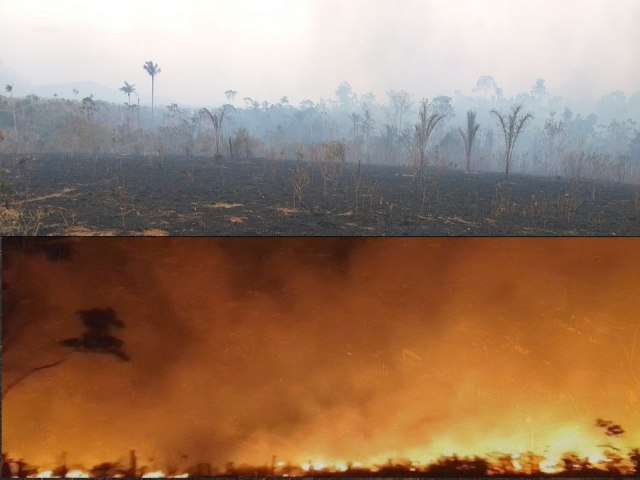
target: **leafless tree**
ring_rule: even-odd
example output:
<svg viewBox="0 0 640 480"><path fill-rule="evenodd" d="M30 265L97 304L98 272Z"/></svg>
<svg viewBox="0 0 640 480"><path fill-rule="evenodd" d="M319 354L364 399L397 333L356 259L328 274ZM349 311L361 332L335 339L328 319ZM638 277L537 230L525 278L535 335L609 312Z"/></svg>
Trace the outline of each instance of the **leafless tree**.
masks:
<svg viewBox="0 0 640 480"><path fill-rule="evenodd" d="M495 115L503 132L505 141L505 179L509 180L509 172L514 146L519 135L526 126L534 117L532 113L521 113L522 105L515 105L507 116L504 116L496 110L491 110L491 113Z"/></svg>
<svg viewBox="0 0 640 480"><path fill-rule="evenodd" d="M85 326L85 331L81 337L64 339L58 342L61 346L71 349L67 351L57 360L41 365L27 369L11 381L3 381L2 398L4 399L10 391L37 372L54 368L64 363L72 352L87 352L114 355L122 361L127 362L131 359L122 349L124 342L120 339L110 334L110 330L115 327L124 328L124 323L117 316L116 311L109 307L105 309L99 308L78 311L77 314Z"/></svg>
<svg viewBox="0 0 640 480"><path fill-rule="evenodd" d="M551 111L549 118L545 122L543 133L543 139L545 147L544 152L544 174L547 174L547 169L548 165L552 164L555 156L562 154L565 146L566 137L565 124L562 119L555 120L555 112Z"/></svg>
<svg viewBox="0 0 640 480"><path fill-rule="evenodd" d="M389 99L393 117L392 119L393 125L398 133L404 130L404 119L411 107L412 95L404 90L398 92L391 90L387 92Z"/></svg>
<svg viewBox="0 0 640 480"><path fill-rule="evenodd" d="M371 144L371 139L373 130L375 126L375 122L368 107L366 105L364 108L364 116L361 121L361 126L364 138L365 147L368 157Z"/></svg>
<svg viewBox="0 0 640 480"><path fill-rule="evenodd" d="M470 166L471 152L475 138L475 137L480 126L476 122L476 112L471 110L467 111L467 126L466 131L461 128L459 130L463 140L465 147L466 161L465 166L467 174L470 170Z"/></svg>
<svg viewBox="0 0 640 480"><path fill-rule="evenodd" d="M24 381L28 377L40 371L50 369L55 367L63 363L67 360L66 356L61 359L46 364L31 368L24 372L19 376L11 382L7 382L3 387L2 394L2 399L4 399L9 392L15 387Z"/></svg>
<svg viewBox="0 0 640 480"><path fill-rule="evenodd" d="M362 117L357 113L356 114L355 112L348 115L349 118L353 124L353 138L354 144L356 141L357 131L357 127L360 123L362 121Z"/></svg>
<svg viewBox="0 0 640 480"><path fill-rule="evenodd" d="M427 99L423 99L420 103L419 114L419 123L415 125L415 136L416 144L418 148L420 156L420 175L424 175L424 170L426 166L426 150L428 141L433 131L439 122L444 119L447 115L434 112L431 112L431 107Z"/></svg>

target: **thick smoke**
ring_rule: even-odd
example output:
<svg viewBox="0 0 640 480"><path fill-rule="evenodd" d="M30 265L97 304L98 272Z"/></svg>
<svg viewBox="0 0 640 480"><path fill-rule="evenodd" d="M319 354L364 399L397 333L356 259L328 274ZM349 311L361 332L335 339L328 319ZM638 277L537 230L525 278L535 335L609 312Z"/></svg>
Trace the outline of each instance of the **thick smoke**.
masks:
<svg viewBox="0 0 640 480"><path fill-rule="evenodd" d="M498 450L591 451L605 440L594 424L597 418L612 419L626 427L619 446L638 444L640 437L638 368L640 292L640 245L637 239L204 239L92 239L4 241L3 249L3 386L30 369L68 356L60 366L31 374L3 398L2 450L42 466L52 465L67 451L67 463L89 466L108 460L126 461L129 449L136 449L143 463L163 468L170 464L209 462L223 468L226 462L268 464L272 457L298 464L309 460L382 462L389 458L431 459L447 453L482 454ZM127 327L117 332L131 361L89 352L69 353L58 341L83 334L78 310L112 307Z"/></svg>

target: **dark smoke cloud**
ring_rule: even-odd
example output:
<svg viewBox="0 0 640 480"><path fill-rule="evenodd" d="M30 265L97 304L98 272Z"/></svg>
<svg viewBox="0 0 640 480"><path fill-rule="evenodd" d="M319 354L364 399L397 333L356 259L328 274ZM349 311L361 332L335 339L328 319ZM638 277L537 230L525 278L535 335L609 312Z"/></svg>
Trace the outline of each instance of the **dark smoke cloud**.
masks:
<svg viewBox="0 0 640 480"><path fill-rule="evenodd" d="M83 335L78 310L113 308L127 327L117 332L131 361L123 363L109 355L74 353L59 367L31 375L3 399L2 449L45 466L66 450L69 461L90 466L106 460L125 460L128 450L135 447L143 461L161 468L187 454L190 461L269 463L272 455L285 460L367 461L406 456L420 460L451 452L483 454L500 448L546 448L556 440L571 448L599 442L595 418L613 418L625 427L624 441L639 442L638 367L628 359L638 327L640 254L638 240L562 239L175 239L102 238L3 242L3 382L63 355L59 340Z"/></svg>

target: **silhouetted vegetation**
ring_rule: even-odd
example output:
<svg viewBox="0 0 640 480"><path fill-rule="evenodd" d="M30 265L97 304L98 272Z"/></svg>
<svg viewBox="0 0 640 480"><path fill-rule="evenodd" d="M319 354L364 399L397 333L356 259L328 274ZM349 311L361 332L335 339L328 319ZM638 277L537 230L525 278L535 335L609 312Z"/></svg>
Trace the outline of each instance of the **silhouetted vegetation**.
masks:
<svg viewBox="0 0 640 480"><path fill-rule="evenodd" d="M60 344L75 351L108 354L113 355L123 361L129 361L130 357L122 349L124 342L120 339L110 334L111 328L125 328L124 323L117 316L115 310L109 307L105 309L95 308L88 310L81 310L77 312L83 323L86 329L82 336L78 338L70 338L60 341Z"/></svg>
<svg viewBox="0 0 640 480"><path fill-rule="evenodd" d="M600 446L604 454L604 460L593 462L574 452L566 452L556 465L543 465L544 456L529 452L518 454L494 453L485 457L479 456L461 456L455 455L443 456L428 464L403 460L389 459L386 464L367 467L356 466L352 463L336 466L314 465L310 462L301 466L283 462L276 462L277 457L273 456L270 465L259 466L244 464L238 465L229 461L222 472L208 463L198 463L180 470L172 463L164 474L166 476L183 473L198 477L252 477L256 478L277 477L296 477L383 478L482 478L490 476L501 478L529 477L540 478L572 477L577 478L636 478L640 471L640 448L631 449L627 454L612 445ZM122 477L137 478L149 471L149 467L139 465L135 450L129 452L129 467L116 462L102 462L90 468L87 472L93 477ZM21 477L38 472L37 467L30 467L22 460L13 460L3 453L2 458L3 478L11 475ZM625 430L614 422L598 419L595 427L608 429L604 435L622 436ZM53 471L63 477L71 470L65 463ZM73 467L77 471L83 468Z"/></svg>
<svg viewBox="0 0 640 480"><path fill-rule="evenodd" d="M114 355L121 360L126 362L130 360L129 355L123 351L124 341L110 334L112 328L124 328L124 323L117 316L115 310L109 307L104 309L98 308L77 311L86 329L81 337L69 338L59 341L60 345L70 349L74 352L95 353ZM3 381L2 398L6 396L9 392L34 374L39 372L57 367L67 361L70 352L66 351L64 355L46 363L30 367ZM9 326L3 322L3 354L11 344L11 335L9 335ZM10 311L12 307L10 299L7 311ZM8 290L10 286L3 284L3 289ZM44 250L49 254L56 254L54 252ZM41 242L32 242L37 246Z"/></svg>

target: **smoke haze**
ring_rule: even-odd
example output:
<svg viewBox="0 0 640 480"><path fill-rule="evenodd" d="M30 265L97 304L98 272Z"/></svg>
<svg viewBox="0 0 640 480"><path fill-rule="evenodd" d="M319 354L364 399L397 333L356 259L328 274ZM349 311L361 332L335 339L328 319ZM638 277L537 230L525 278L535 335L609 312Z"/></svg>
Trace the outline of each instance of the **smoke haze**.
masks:
<svg viewBox="0 0 640 480"><path fill-rule="evenodd" d="M23 97L35 85L91 81L118 89L124 80L136 84L145 101L150 93L149 79L141 65L150 58L161 65L157 95L183 105L204 105L224 101L223 92L232 88L244 96L276 101L285 94L296 104L307 98L331 97L339 82L348 80L358 92L374 91L381 98L388 89L404 89L422 96L452 95L456 88L468 93L481 75L493 74L508 96L530 89L537 78L544 78L552 94L573 98L597 98L619 89L633 95L640 84L640 66L637 61L639 3L634 0L565 0L557 3L551 0L407 0L400 2L377 0L308 0L126 1L27 0L0 4L0 43L4 45L0 65L0 81L14 84L15 94ZM72 98L71 89L56 92L63 97Z"/></svg>

